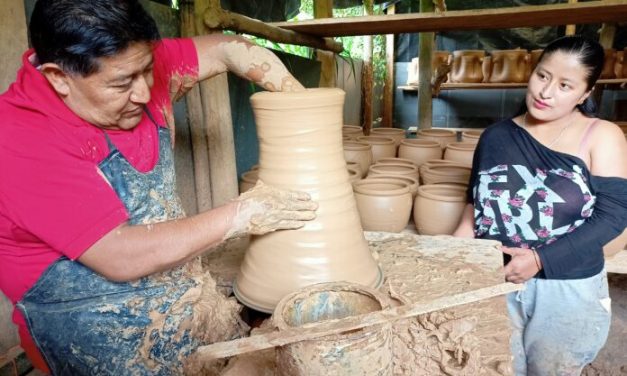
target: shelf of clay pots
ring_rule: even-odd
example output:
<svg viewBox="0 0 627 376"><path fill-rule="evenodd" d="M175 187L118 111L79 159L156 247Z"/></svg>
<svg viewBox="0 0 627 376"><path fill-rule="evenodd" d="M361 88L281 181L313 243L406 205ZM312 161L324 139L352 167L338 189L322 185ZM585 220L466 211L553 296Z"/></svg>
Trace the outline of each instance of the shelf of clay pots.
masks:
<svg viewBox="0 0 627 376"><path fill-rule="evenodd" d="M518 88L523 88L527 86L527 83L443 83L440 88L443 90L472 89L495 89ZM627 78L623 78L619 79L604 79L598 80L597 84L627 84ZM418 85L403 85L397 87L400 89L406 91L418 91Z"/></svg>

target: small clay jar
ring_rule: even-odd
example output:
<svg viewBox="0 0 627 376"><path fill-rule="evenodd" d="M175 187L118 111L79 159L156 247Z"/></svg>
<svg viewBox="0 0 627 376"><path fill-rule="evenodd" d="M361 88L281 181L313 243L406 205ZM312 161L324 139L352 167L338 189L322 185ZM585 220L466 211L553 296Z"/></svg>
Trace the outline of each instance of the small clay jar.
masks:
<svg viewBox="0 0 627 376"><path fill-rule="evenodd" d="M248 171L247 171L242 174L241 179L239 186L239 188L240 194L245 192L253 188L257 182L258 178L258 169L252 169Z"/></svg>
<svg viewBox="0 0 627 376"><path fill-rule="evenodd" d="M366 179L353 183L354 194L363 229L369 231L401 232L407 225L411 214L412 202L412 196L410 192L408 184L397 180L391 180L387 181L380 179L373 180Z"/></svg>
<svg viewBox="0 0 627 376"><path fill-rule="evenodd" d="M380 136L391 137L394 141L397 148L400 144L401 140L406 137L406 131L403 129L397 128L383 127L378 128L373 128L370 133L371 135L376 136Z"/></svg>
<svg viewBox="0 0 627 376"><path fill-rule="evenodd" d="M377 162L377 164L402 164L414 166L418 167L414 162L408 159L396 157L392 158L390 157L388 158L380 158Z"/></svg>
<svg viewBox="0 0 627 376"><path fill-rule="evenodd" d="M370 144L363 142L352 141L348 142L343 142L343 147L344 159L348 162L354 162L359 164L362 178L366 175L369 168L373 161L372 148Z"/></svg>
<svg viewBox="0 0 627 376"><path fill-rule="evenodd" d="M407 176L401 175L375 175L373 176L369 176L365 179L370 180L397 180L409 184L410 193L412 194L412 201L417 194L418 189L419 185L418 178L414 177Z"/></svg>
<svg viewBox="0 0 627 376"><path fill-rule="evenodd" d="M378 164L371 165L367 176L387 175L391 175L408 176L414 178L418 178L418 169L415 165L403 164L380 164L376 163Z"/></svg>
<svg viewBox="0 0 627 376"><path fill-rule="evenodd" d="M484 130L483 129L479 129L477 130L470 130L462 132L461 138L462 142L473 143L477 144L481 135L482 134Z"/></svg>
<svg viewBox="0 0 627 376"><path fill-rule="evenodd" d="M396 157L396 148L395 141L391 137L383 136L360 136L356 140L369 144L372 148L373 162L377 162L378 159L388 157Z"/></svg>
<svg viewBox="0 0 627 376"><path fill-rule="evenodd" d="M430 128L432 129L418 129L416 135L418 139L434 140L439 142L442 150L443 151L448 143L457 141L457 134L454 130L446 129Z"/></svg>
<svg viewBox="0 0 627 376"><path fill-rule="evenodd" d="M342 128L342 135L354 140L358 137L364 135L363 130L360 126L350 125L344 125Z"/></svg>
<svg viewBox="0 0 627 376"><path fill-rule="evenodd" d="M426 185L433 184L444 184L449 183L468 184L470 178L471 168L463 165L442 165L440 166L434 166L425 168L421 173L422 183Z"/></svg>
<svg viewBox="0 0 627 376"><path fill-rule="evenodd" d="M603 253L606 258L614 256L617 253L627 248L627 229L625 229L622 234L612 240L603 247Z"/></svg>
<svg viewBox="0 0 627 376"><path fill-rule="evenodd" d="M398 152L399 157L410 160L419 167L428 160L433 159L442 159L442 150L440 146L440 142L435 140L421 139L406 139L401 141Z"/></svg>
<svg viewBox="0 0 627 376"><path fill-rule="evenodd" d="M461 83L478 83L482 82L484 78L483 69L483 63L485 56L485 51L481 50L459 50L453 52L453 59L450 77L452 82Z"/></svg>
<svg viewBox="0 0 627 376"><path fill-rule="evenodd" d="M476 147L476 143L458 142L453 142L448 144L445 150L444 155L444 160L449 160L454 162L458 162L464 165L471 167L472 165L474 153Z"/></svg>
<svg viewBox="0 0 627 376"><path fill-rule="evenodd" d="M438 184L434 185L426 185L420 186L414 203L413 214L414 223L419 234L424 235L451 235L456 229L466 205L466 189L462 186L443 184Z"/></svg>
<svg viewBox="0 0 627 376"><path fill-rule="evenodd" d="M528 68L530 57L527 50L517 49L511 50L495 50L491 52L491 70L489 82L496 83L522 83L526 81Z"/></svg>
<svg viewBox="0 0 627 376"><path fill-rule="evenodd" d="M616 63L616 58L617 54L615 49L605 49L604 52L605 53L604 58L604 64L603 69L600 76L601 79L611 79L615 78L614 67Z"/></svg>

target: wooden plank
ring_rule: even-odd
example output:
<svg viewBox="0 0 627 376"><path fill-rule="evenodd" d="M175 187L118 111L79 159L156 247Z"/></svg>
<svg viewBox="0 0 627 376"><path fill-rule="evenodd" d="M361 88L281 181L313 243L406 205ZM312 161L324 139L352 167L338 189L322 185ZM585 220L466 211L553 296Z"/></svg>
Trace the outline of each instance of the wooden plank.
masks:
<svg viewBox="0 0 627 376"><path fill-rule="evenodd" d="M386 72L383 95L382 127L393 127L393 110L394 88L394 47L395 49L394 40L395 38L393 34L389 34L385 36L386 44ZM395 5L393 4L387 8L387 15L395 14Z"/></svg>
<svg viewBox="0 0 627 376"><path fill-rule="evenodd" d="M432 90L431 86L432 68L432 59L435 41L435 34L432 32L422 32L419 36L419 72L418 79L419 83L418 94L418 112L417 124L420 129L430 129L432 125ZM423 14L433 13L435 8L432 0L420 0L420 12Z"/></svg>
<svg viewBox="0 0 627 376"><path fill-rule="evenodd" d="M612 273L627 274L627 250L623 250L611 257L606 259L605 264L606 269L608 273Z"/></svg>
<svg viewBox="0 0 627 376"><path fill-rule="evenodd" d="M449 11L440 13L418 14L405 14L370 16L291 22L271 23L273 25L300 32L318 36L338 36L388 34L486 29L505 29L523 27L532 27L611 22L624 22L627 18L627 2L623 0L609 0L603 2L597 1L574 4L539 5L490 9L455 11Z"/></svg>
<svg viewBox="0 0 627 376"><path fill-rule="evenodd" d="M11 83L15 80L17 71L21 65L21 57L28 47L27 39L26 20L23 0L3 0L2 9L0 12L0 24L3 28L0 34L0 66L3 68L0 71L0 93L5 91Z"/></svg>
<svg viewBox="0 0 627 376"><path fill-rule="evenodd" d="M576 31L576 25L572 24L568 24L567 26L566 24L565 35L575 35ZM568 0L568 4L575 4L579 1L577 0Z"/></svg>
<svg viewBox="0 0 627 376"><path fill-rule="evenodd" d="M217 343L200 347L195 352L196 359L200 361L207 361L270 348L278 346L283 346L291 343L315 339L330 335L359 329L371 326L383 324L427 313L471 303L517 291L522 289L524 285L508 283L502 283L497 285L435 299L427 303L422 302L404 305L385 310L335 320L331 320L309 324L281 331L276 331L230 341Z"/></svg>

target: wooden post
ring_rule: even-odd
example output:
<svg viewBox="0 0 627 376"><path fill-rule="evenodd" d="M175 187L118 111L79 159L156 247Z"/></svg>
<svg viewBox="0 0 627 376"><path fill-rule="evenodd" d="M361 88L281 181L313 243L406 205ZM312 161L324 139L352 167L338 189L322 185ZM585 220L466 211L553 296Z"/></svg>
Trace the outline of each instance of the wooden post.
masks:
<svg viewBox="0 0 627 376"><path fill-rule="evenodd" d="M321 70L319 83L319 87L335 87L337 79L336 75L335 54L331 52L318 49L316 53L317 60L321 62ZM314 19L333 18L333 0L314 0Z"/></svg>
<svg viewBox="0 0 627 376"><path fill-rule="evenodd" d="M382 127L393 127L393 110L394 88L394 35L389 33L386 37L386 74L383 95ZM395 5L393 4L387 8L387 15L395 14Z"/></svg>
<svg viewBox="0 0 627 376"><path fill-rule="evenodd" d="M431 64L434 45L435 34L431 32L427 33L422 32L419 36L419 43L420 47L419 56L419 76L418 105L418 129L428 129L432 127L432 100L431 77L432 73ZM420 0L420 13L434 12L434 5L432 0Z"/></svg>
<svg viewBox="0 0 627 376"><path fill-rule="evenodd" d="M373 115L372 117L373 91L373 83L374 79L373 74L373 64L372 60L373 48L373 37L370 35L361 37L364 38L363 49L363 63L361 81L362 121L362 126L364 134L369 135L372 127ZM364 8L368 16L372 16L373 12L374 0L364 1Z"/></svg>
<svg viewBox="0 0 627 376"><path fill-rule="evenodd" d="M229 95L227 74L224 73L200 83L201 100L203 111L203 120L208 140L209 169L210 175L212 199L211 203L214 207L222 205L238 195L238 182L236 168L235 148ZM197 31L201 34L213 32L204 25L204 15L205 11L213 0L195 0L195 8Z"/></svg>
<svg viewBox="0 0 627 376"><path fill-rule="evenodd" d="M566 25L565 34L566 35L574 35L576 32L576 25L572 24L568 24L570 25ZM568 4L574 4L578 2L578 0L568 0Z"/></svg>

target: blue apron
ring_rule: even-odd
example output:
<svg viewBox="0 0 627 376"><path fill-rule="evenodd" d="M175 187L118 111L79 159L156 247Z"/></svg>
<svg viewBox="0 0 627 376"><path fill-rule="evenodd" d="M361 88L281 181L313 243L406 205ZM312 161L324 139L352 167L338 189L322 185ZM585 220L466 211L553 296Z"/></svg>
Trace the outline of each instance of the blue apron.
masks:
<svg viewBox="0 0 627 376"><path fill-rule="evenodd" d="M190 330L193 312L193 299L183 295L199 289L202 283L200 259L197 259L182 266L128 283L117 283L108 280L81 264L62 257L49 267L17 305L25 317L31 335L54 375L167 375L183 373L183 359L201 344L191 336ZM110 150L109 155L98 166L128 210L130 224L148 224L185 217L176 190L173 158L169 130L158 126L148 112L146 113L158 129L159 143L159 160L153 170L147 173L138 172L124 157L105 134Z"/></svg>

